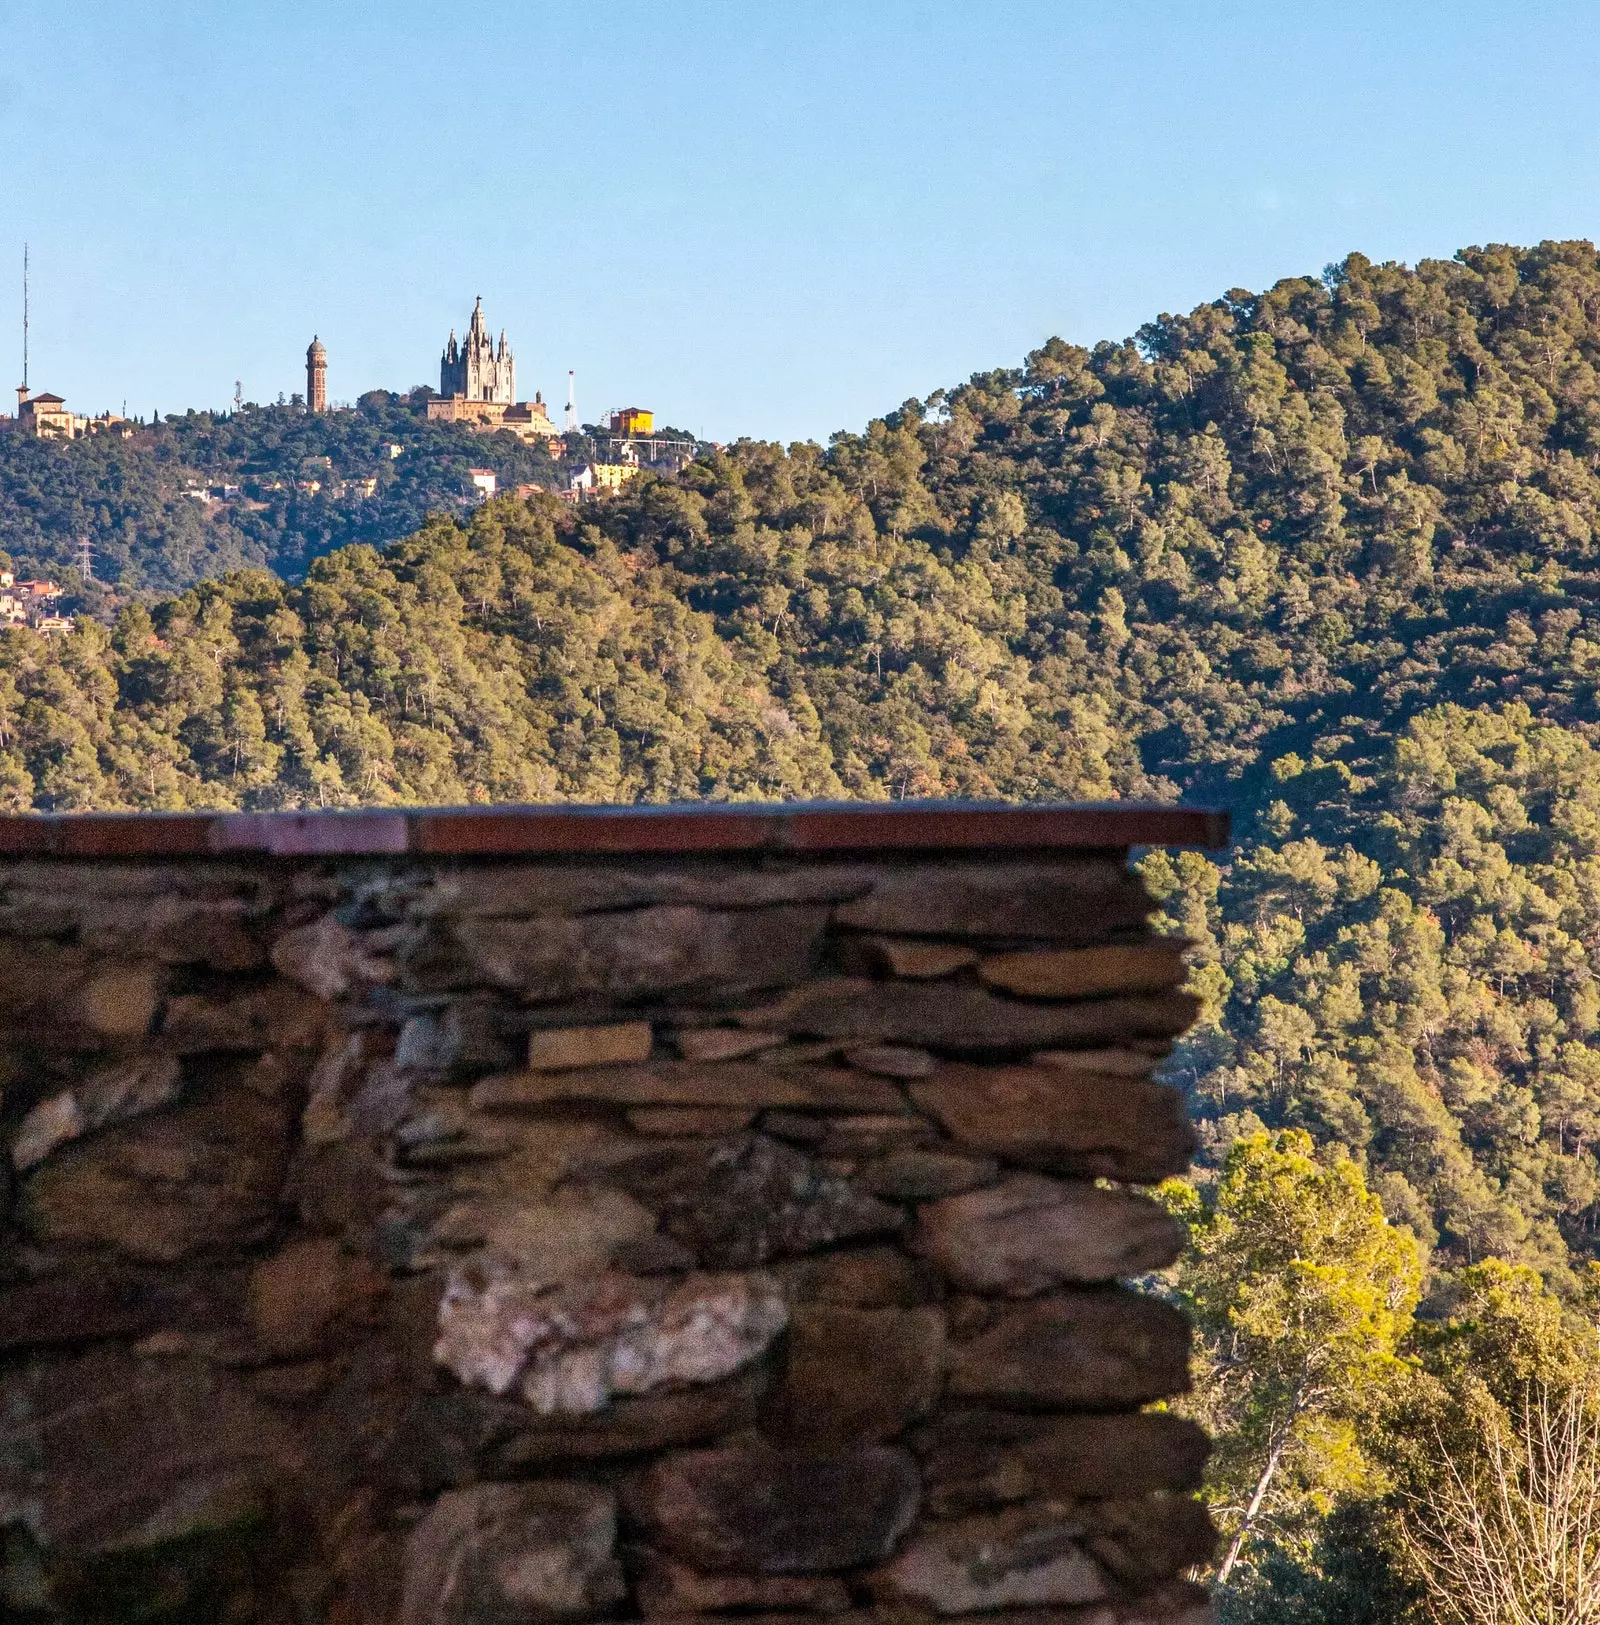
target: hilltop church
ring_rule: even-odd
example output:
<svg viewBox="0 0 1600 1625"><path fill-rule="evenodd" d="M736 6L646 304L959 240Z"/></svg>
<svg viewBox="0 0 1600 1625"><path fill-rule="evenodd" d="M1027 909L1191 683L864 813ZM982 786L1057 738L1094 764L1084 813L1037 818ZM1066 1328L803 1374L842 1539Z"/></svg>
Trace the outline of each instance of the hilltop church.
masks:
<svg viewBox="0 0 1600 1625"><path fill-rule="evenodd" d="M475 304L465 342L459 344L453 328L440 360L440 396L427 404L428 419L464 423L488 433L502 428L526 440L559 438L560 432L549 418L541 393L530 403L516 401L514 357L503 329L496 347L484 321L480 296Z"/></svg>

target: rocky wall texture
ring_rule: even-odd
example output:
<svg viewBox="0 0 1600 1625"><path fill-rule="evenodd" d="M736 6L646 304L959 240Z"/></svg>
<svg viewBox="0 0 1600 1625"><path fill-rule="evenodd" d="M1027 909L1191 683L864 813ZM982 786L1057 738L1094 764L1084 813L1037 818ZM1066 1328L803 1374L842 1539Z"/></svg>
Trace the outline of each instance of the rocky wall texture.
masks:
<svg viewBox="0 0 1600 1625"><path fill-rule="evenodd" d="M923 1621L978 1613L1075 1625L1199 1625L1207 1606L1183 1577L1213 1546L1197 1489L1206 1443L1194 1426L1146 1406L1185 1389L1188 1331L1178 1311L1119 1282L1168 1265L1180 1231L1137 1186L1185 1168L1191 1144L1180 1096L1148 1074L1193 1013L1177 945L1146 933L1147 899L1118 852L962 858L18 862L0 868L0 1531L0 1614L9 1619L448 1625L725 1614Z"/></svg>

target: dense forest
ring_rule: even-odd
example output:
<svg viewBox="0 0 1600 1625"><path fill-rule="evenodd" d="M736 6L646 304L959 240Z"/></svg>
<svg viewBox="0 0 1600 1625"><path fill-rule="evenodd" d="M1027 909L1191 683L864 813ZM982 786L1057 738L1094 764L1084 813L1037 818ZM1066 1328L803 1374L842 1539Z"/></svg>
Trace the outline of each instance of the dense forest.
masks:
<svg viewBox="0 0 1600 1625"><path fill-rule="evenodd" d="M1196 1247L1169 1284L1195 1307L1209 1355L1195 1403L1223 1436L1211 1490L1230 1541L1225 1577L1231 1618L1316 1623L1517 1617L1448 1609L1452 1492L1560 1409L1594 1359L1600 1176L1600 263L1587 242L1475 249L1410 268L1361 258L1152 322L1128 340L1085 349L1059 341L820 446L743 442L577 511L545 496L462 512L431 488L413 439L369 532L270 506L207 551L128 521L131 585L181 584L235 562L252 564L50 639L0 633L0 786L9 809L317 806L412 801L836 796L1185 797L1234 807L1240 843L1228 861L1156 852L1144 861L1172 929L1191 937L1206 1016L1170 1064L1203 1122L1203 1165L1169 1200L1191 1220ZM161 443L185 467L245 467L269 429L292 460L308 422L266 411L255 420L168 420ZM10 449L0 476L0 542L42 559L89 510L17 505L28 461ZM397 404L375 403L346 419L352 467L390 436Z"/></svg>
<svg viewBox="0 0 1600 1625"><path fill-rule="evenodd" d="M283 576L299 576L314 557L353 542L382 545L418 529L430 511L460 511L475 497L468 468L488 467L506 488L525 482L555 488L559 469L542 446L526 446L510 434L480 435L463 426L426 420L426 389L402 397L380 389L363 396L356 407L311 415L296 402L217 413L193 411L136 422L127 438L101 432L68 443L0 432L0 542L24 573L53 576L76 590L81 607L101 614L128 598L155 598L240 567L263 567ZM95 583L82 583L74 567L81 538L92 542ZM592 442L574 436L571 460L560 447L562 462L594 455Z"/></svg>

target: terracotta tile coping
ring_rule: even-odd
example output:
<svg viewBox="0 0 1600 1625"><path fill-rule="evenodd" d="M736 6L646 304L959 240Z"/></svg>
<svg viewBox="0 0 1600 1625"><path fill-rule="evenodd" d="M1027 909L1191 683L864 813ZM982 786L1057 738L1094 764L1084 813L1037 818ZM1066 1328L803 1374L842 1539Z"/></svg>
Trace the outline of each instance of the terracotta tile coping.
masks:
<svg viewBox="0 0 1600 1625"><path fill-rule="evenodd" d="M1024 805L964 802L709 804L640 807L571 805L246 814L84 814L0 816L0 855L93 858L152 858L251 853L282 857L397 854L483 856L586 854L762 852L779 853L1006 848L1108 849L1144 846L1219 848L1228 844L1229 819L1225 811L1136 803L1050 804Z"/></svg>

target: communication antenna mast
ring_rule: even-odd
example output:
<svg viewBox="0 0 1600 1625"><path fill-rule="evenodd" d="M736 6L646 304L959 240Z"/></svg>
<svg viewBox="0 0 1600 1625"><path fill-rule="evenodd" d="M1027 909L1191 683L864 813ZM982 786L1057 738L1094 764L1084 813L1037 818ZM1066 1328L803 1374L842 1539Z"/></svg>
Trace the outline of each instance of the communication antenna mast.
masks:
<svg viewBox="0 0 1600 1625"><path fill-rule="evenodd" d="M77 543L77 563L81 579L85 582L93 582L95 579L93 571L93 556L94 548L91 538L87 535L81 535Z"/></svg>
<svg viewBox="0 0 1600 1625"><path fill-rule="evenodd" d="M233 396L233 406L236 414L242 410L242 380L236 379L235 390Z"/></svg>
<svg viewBox="0 0 1600 1625"><path fill-rule="evenodd" d="M564 421L564 431L569 432L575 432L579 427L575 398L575 369L569 369L569 392Z"/></svg>
<svg viewBox="0 0 1600 1625"><path fill-rule="evenodd" d="M29 249L25 242L24 249L23 288L23 321L22 325L23 357L22 382L18 389L18 417L21 418L21 406L28 396L29 390Z"/></svg>

